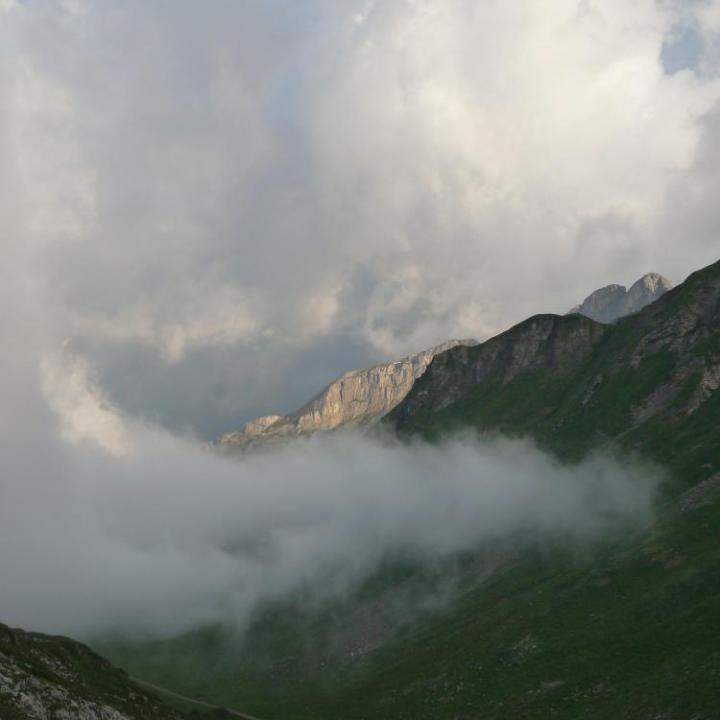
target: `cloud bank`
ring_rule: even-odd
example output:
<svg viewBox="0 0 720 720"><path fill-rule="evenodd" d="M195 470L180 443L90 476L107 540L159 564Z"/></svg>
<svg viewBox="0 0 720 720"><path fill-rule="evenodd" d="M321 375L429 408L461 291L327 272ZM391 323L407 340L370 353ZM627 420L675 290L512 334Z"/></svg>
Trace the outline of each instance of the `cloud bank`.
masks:
<svg viewBox="0 0 720 720"><path fill-rule="evenodd" d="M483 338L537 311L564 311L601 284L632 281L652 269L679 281L690 271L717 259L720 123L718 0L687 2L561 0L539 3L462 0L331 0L248 2L5 0L0 5L0 185L3 207L2 250L12 269L42 287L44 311L57 338L90 359L109 398L127 413L211 438L257 415L290 411L344 369L403 356L454 336Z"/></svg>
<svg viewBox="0 0 720 720"><path fill-rule="evenodd" d="M460 439L440 446L406 445L354 435L325 436L296 442L269 454L252 454L238 461L203 450L196 442L174 436L162 429L122 417L103 394L85 363L71 356L57 356L42 366L43 393L13 377L23 401L15 406L14 420L4 428L5 451L0 486L0 608L3 622L28 628L85 636L119 632L125 637L162 637L218 621L243 627L259 603L309 586L321 594L348 588L370 575L385 558L400 553L421 559L436 559L520 532L561 533L579 541L596 537L618 522L639 523L649 519L657 478L645 470L598 456L573 467L564 467L525 442Z"/></svg>

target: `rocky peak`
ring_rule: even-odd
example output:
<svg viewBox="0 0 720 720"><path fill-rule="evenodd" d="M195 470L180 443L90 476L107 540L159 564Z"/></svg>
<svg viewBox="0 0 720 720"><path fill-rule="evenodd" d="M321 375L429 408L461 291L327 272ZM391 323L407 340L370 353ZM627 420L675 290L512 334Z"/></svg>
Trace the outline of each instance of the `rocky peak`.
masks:
<svg viewBox="0 0 720 720"><path fill-rule="evenodd" d="M633 284L628 291L625 286L616 284L608 285L592 293L579 305L571 309L568 314L580 314L602 323L612 323L625 316L635 313L656 300L672 288L672 283L666 278L656 273L648 273Z"/></svg>
<svg viewBox="0 0 720 720"><path fill-rule="evenodd" d="M638 311L647 305L656 300L673 287L671 281L664 277L656 273L650 273L645 275L633 284L626 294L626 304L628 308L627 314Z"/></svg>

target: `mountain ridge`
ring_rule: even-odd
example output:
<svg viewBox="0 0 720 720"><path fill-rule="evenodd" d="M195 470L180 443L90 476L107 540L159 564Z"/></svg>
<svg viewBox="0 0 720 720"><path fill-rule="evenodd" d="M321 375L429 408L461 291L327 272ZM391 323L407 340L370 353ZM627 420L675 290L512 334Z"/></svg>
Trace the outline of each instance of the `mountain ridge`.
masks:
<svg viewBox="0 0 720 720"><path fill-rule="evenodd" d="M294 437L335 430L340 427L367 426L378 421L400 402L436 354L452 347L477 342L470 339L449 341L397 361L349 371L339 376L301 407L285 416L273 415L262 417L249 422L241 430L225 433L216 444L223 450L241 450L285 441Z"/></svg>
<svg viewBox="0 0 720 720"><path fill-rule="evenodd" d="M720 385L720 261L689 276L686 281L636 313L607 326L580 315L536 316L467 351L455 347L436 356L403 401L389 415L387 421L403 434L418 432L430 438L466 425L481 430L528 434L552 449L576 456L599 444L616 444L625 449L641 449L682 471L681 455L688 462L694 446L687 435L688 447L678 449L677 457L668 457L668 450L679 442L674 432L692 427L717 397L713 395ZM707 435L707 428L697 427L698 437ZM502 349L504 364L495 360ZM523 393L521 406L518 396L520 386ZM569 353L570 362L559 362ZM544 334L538 335L537 326L544 328ZM514 361L518 367L510 373Z"/></svg>
<svg viewBox="0 0 720 720"><path fill-rule="evenodd" d="M448 349L459 346L475 347L479 342L471 339L457 340L453 339L397 361L348 371L339 376L298 409L284 416L274 414L257 418L246 423L243 428L225 433L213 444L222 450L231 452L274 446L296 437L348 427L372 426L393 410L408 394L416 381L423 373L433 358ZM659 298L672 287L672 283L658 273L648 273L635 282L628 291L623 285L611 285L593 292L579 305L570 310L567 315L577 314L599 322L612 323L629 314L637 312Z"/></svg>

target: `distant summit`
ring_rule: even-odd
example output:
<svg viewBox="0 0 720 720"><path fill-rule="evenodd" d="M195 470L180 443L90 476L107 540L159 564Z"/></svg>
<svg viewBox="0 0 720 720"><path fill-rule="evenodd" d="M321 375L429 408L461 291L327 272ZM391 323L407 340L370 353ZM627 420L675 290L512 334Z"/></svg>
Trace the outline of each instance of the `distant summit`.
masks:
<svg viewBox="0 0 720 720"><path fill-rule="evenodd" d="M658 299L673 287L672 282L666 278L656 273L650 273L645 275L632 285L628 291L623 285L614 284L598 289L590 295L579 305L571 309L567 314L580 314L602 323L612 323L623 317L637 312Z"/></svg>

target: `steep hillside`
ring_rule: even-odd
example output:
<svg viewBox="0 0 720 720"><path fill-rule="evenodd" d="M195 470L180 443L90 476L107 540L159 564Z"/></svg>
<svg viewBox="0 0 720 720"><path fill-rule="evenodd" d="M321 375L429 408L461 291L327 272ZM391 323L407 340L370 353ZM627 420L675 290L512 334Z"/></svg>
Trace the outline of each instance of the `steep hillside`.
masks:
<svg viewBox="0 0 720 720"><path fill-rule="evenodd" d="M650 273L637 280L628 291L624 286L615 284L604 287L592 293L579 305L571 309L568 314L581 314L594 320L605 323L612 323L620 318L637 312L658 299L673 287L671 281L655 273Z"/></svg>
<svg viewBox="0 0 720 720"><path fill-rule="evenodd" d="M720 688L720 577L716 571L720 560L720 475L682 496L679 506L666 508L654 525L595 546L567 548L560 543L547 543L510 554L491 573L473 554L457 559L434 577L432 569L384 570L354 595L324 606L296 597L262 610L245 638L239 640L229 628L216 627L171 641L114 648L117 661L147 678L201 698L245 708L269 720L374 720L545 720L549 717L565 720L718 720Z"/></svg>
<svg viewBox="0 0 720 720"><path fill-rule="evenodd" d="M344 427L372 425L393 410L405 397L436 355L453 348L468 348L477 345L476 340L452 340L396 362L347 372L335 380L302 407L286 416L270 415L250 421L241 430L225 433L216 444L222 449L231 451L269 445L302 435ZM592 293L582 304L571 310L569 314L579 314L589 318L608 323L638 311L659 298L672 287L670 281L652 272L639 279L629 290L620 285L612 285Z"/></svg>
<svg viewBox="0 0 720 720"><path fill-rule="evenodd" d="M5 720L180 720L180 714L157 699L141 690L130 682L127 675L83 645L70 639L14 630L0 624L0 719Z"/></svg>
<svg viewBox="0 0 720 720"><path fill-rule="evenodd" d="M438 355L388 420L404 435L436 439L469 427L485 433L528 435L569 462L601 446L648 455L668 469L670 479L654 523L591 545L569 547L559 539L525 543L516 538L500 551L481 547L438 568L404 566L382 569L359 592L321 607L298 596L261 610L244 639L221 627L151 645L110 648L118 662L153 681L223 703L246 707L268 719L423 720L544 720L549 717L567 720L719 720L720 654L716 640L720 631L720 391L720 262L700 271L646 309L610 327L580 316L536 316L478 347L456 347Z"/></svg>
<svg viewBox="0 0 720 720"><path fill-rule="evenodd" d="M596 447L611 445L626 450L638 450L669 467L680 487L687 487L720 469L720 446L717 433L720 404L720 288L720 262L690 276L687 281L641 311L612 325L603 325L578 315L535 317L474 348L453 348L437 356L404 400L388 417L401 433L420 433L432 439L463 427L473 427L482 431L534 436L543 446L572 459Z"/></svg>
<svg viewBox="0 0 720 720"><path fill-rule="evenodd" d="M331 383L302 407L286 416L271 415L248 422L242 430L228 433L217 442L222 449L235 450L270 444L290 438L320 431L328 431L345 426L370 425L384 416L402 400L436 354L453 347L474 344L473 340L451 340L443 344L395 362L363 369L349 371Z"/></svg>

